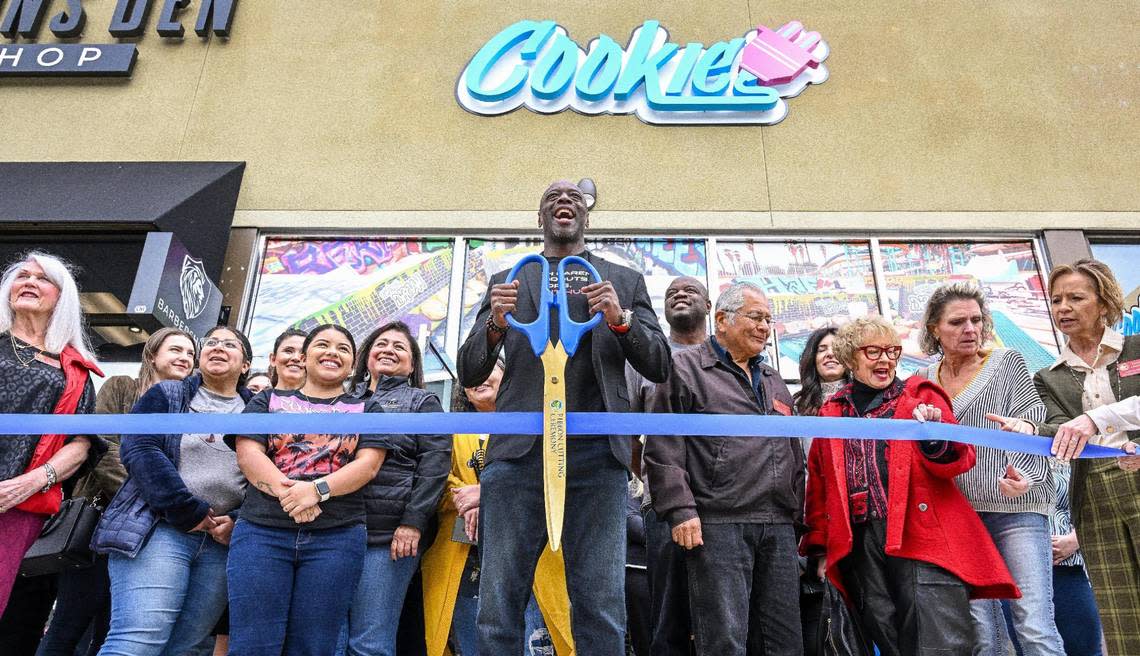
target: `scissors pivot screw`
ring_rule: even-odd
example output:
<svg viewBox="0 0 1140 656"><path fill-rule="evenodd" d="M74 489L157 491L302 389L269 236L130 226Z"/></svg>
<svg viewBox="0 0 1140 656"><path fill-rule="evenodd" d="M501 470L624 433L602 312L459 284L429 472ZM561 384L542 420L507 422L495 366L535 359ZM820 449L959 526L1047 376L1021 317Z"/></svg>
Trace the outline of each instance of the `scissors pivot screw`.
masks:
<svg viewBox="0 0 1140 656"><path fill-rule="evenodd" d="M551 376L551 381L553 384L557 384L558 382L558 377L556 376Z"/></svg>

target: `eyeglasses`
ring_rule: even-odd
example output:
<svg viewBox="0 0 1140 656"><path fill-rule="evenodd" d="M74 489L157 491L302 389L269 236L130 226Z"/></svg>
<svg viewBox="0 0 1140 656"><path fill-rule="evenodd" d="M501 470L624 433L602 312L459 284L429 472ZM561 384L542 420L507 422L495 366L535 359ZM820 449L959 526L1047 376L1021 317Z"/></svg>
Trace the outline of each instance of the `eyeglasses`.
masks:
<svg viewBox="0 0 1140 656"><path fill-rule="evenodd" d="M203 348L212 348L220 346L226 350L231 351L237 351L242 350L242 344L236 340L221 340L214 338L208 338L203 343Z"/></svg>
<svg viewBox="0 0 1140 656"><path fill-rule="evenodd" d="M903 350L901 346L897 345L886 347L873 345L858 347L857 350L863 353L869 360L877 361L884 353L890 361L897 361L901 356Z"/></svg>
<svg viewBox="0 0 1140 656"><path fill-rule="evenodd" d="M771 315L764 314L742 313L738 311L729 310L728 313L735 314L741 317L745 318L758 325L761 324L771 324L773 319Z"/></svg>

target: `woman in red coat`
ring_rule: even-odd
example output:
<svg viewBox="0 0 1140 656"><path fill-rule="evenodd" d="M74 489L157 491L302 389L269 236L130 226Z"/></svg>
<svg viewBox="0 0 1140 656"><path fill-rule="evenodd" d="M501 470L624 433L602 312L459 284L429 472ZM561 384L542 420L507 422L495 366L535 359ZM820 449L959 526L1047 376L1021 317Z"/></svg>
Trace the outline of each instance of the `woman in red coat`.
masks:
<svg viewBox="0 0 1140 656"><path fill-rule="evenodd" d="M972 652L971 598L1013 598L1021 596L981 520L954 483L954 477L970 469L975 461L973 446L944 441L906 441L815 439L810 449L806 517L809 529L800 544L803 554L818 557L829 580L845 594L868 642L875 642L883 656L937 653L967 656ZM950 400L937 384L915 377L903 382L894 375L902 349L894 328L879 316L858 319L839 330L833 345L839 359L847 365L854 378L821 407L820 416L911 419L954 423Z"/></svg>

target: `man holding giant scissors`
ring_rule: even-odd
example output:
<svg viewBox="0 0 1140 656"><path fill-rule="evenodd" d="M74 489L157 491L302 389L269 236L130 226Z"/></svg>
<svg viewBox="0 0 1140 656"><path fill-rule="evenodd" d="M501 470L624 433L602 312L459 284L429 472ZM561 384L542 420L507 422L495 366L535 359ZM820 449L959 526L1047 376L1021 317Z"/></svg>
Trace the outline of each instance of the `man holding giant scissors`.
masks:
<svg viewBox="0 0 1140 656"><path fill-rule="evenodd" d="M506 368L496 405L499 411L541 411L557 385L569 412L629 411L624 369L626 361L649 380L662 383L669 374L670 354L641 274L587 253L584 234L590 220L582 191L570 181L558 181L549 186L540 200L538 223L543 232L543 262L528 262L514 271L495 274L470 335L459 351L459 379L464 387L478 386L490 373L500 349L505 349ZM534 568L550 536L564 551L574 639L578 655L622 656L625 648L624 562L627 465L631 459L629 436L576 436L564 442L564 501L552 503L543 481L550 478L553 448L544 436L496 435L489 442L486 467L482 476L481 515L480 652L492 654L522 653L524 611L531 592ZM601 316L593 328L580 325L595 315ZM535 336L539 325L550 334ZM599 282L583 263L596 269Z"/></svg>

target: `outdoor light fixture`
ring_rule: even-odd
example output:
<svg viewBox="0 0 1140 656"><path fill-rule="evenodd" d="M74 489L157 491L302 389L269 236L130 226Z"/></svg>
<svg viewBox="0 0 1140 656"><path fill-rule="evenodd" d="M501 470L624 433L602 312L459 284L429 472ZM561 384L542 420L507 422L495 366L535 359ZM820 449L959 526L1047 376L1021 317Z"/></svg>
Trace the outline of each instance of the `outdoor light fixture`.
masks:
<svg viewBox="0 0 1140 656"><path fill-rule="evenodd" d="M584 195L587 208L592 210L596 202L597 196L597 189L594 181L590 178L584 178L579 181L577 185Z"/></svg>

